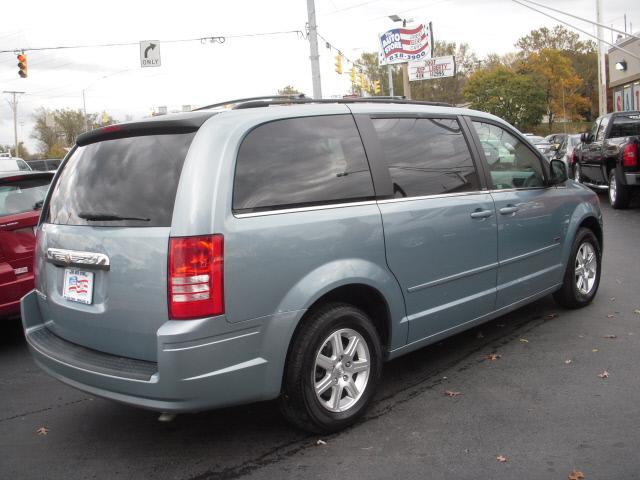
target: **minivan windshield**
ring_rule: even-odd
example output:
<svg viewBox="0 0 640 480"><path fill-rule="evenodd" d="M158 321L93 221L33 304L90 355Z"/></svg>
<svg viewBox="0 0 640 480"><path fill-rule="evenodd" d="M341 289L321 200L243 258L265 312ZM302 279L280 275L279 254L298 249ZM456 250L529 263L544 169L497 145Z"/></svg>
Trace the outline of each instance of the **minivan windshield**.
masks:
<svg viewBox="0 0 640 480"><path fill-rule="evenodd" d="M78 147L65 164L58 180L53 188L45 222L62 225L123 226L149 227L170 226L179 178L187 152L195 133L138 136L104 141Z"/></svg>

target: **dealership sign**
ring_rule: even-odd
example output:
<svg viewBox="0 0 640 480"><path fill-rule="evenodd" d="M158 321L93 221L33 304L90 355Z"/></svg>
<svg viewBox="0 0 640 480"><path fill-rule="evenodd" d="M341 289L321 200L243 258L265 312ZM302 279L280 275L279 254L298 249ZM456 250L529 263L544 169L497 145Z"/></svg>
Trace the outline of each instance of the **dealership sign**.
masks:
<svg viewBox="0 0 640 480"><path fill-rule="evenodd" d="M379 64L382 65L402 63L424 59L431 58L433 45L432 28L431 23L426 23L413 27L394 28L378 35L380 48L379 53Z"/></svg>
<svg viewBox="0 0 640 480"><path fill-rule="evenodd" d="M455 58L452 56L444 56L409 62L408 66L409 74L409 80L414 81L455 76Z"/></svg>

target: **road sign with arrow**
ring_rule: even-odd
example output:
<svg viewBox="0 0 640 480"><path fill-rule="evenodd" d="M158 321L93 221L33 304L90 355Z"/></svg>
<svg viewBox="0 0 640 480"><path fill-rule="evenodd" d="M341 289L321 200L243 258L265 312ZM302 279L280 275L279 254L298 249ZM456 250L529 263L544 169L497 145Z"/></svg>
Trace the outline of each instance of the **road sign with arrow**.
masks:
<svg viewBox="0 0 640 480"><path fill-rule="evenodd" d="M140 41L140 57L141 67L157 67L161 66L160 47L160 42L156 40L149 40L145 41Z"/></svg>

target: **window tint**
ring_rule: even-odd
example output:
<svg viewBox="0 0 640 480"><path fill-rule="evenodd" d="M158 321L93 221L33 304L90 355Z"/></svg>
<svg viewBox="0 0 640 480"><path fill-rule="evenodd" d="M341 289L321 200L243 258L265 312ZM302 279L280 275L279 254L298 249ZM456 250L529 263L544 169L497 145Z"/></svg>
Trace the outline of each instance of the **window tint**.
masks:
<svg viewBox="0 0 640 480"><path fill-rule="evenodd" d="M41 208L43 200L47 192L51 178L38 178L34 179L24 179L6 184L0 185L0 215L10 215L29 211L38 210Z"/></svg>
<svg viewBox="0 0 640 480"><path fill-rule="evenodd" d="M179 178L188 148L195 134L181 134L153 135L102 141L77 148L67 162L53 190L46 222L65 225L120 226L170 226ZM130 217L125 220L95 220L100 216ZM82 217L94 217L93 221Z"/></svg>
<svg viewBox="0 0 640 480"><path fill-rule="evenodd" d="M351 114L316 117L305 117L274 121L260 126L249 133L240 146L236 167L233 197L233 207L235 211L280 208L369 198L374 195L372 180L362 143Z"/></svg>
<svg viewBox="0 0 640 480"><path fill-rule="evenodd" d="M467 145L457 121L449 119L401 118L372 119L380 139L393 184L394 195L398 197L417 196L479 190L478 177Z"/></svg>
<svg viewBox="0 0 640 480"><path fill-rule="evenodd" d="M614 118L611 130L610 138L614 138L640 135L640 115L631 115L627 116L619 116Z"/></svg>
<svg viewBox="0 0 640 480"><path fill-rule="evenodd" d="M539 157L524 143L503 128L483 122L472 121L477 133L488 164L494 189L530 188L544 186L544 175Z"/></svg>

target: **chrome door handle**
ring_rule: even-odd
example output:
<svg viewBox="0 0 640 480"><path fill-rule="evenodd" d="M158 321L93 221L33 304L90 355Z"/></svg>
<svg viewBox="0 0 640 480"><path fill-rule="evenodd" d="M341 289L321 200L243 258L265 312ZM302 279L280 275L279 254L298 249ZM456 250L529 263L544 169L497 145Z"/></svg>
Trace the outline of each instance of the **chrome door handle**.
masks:
<svg viewBox="0 0 640 480"><path fill-rule="evenodd" d="M477 210L471 213L470 212L470 217L476 219L488 218L489 217L493 214L493 210Z"/></svg>
<svg viewBox="0 0 640 480"><path fill-rule="evenodd" d="M519 209L519 207L515 206L508 206L499 209L500 214L505 215L511 214L517 212Z"/></svg>
<svg viewBox="0 0 640 480"><path fill-rule="evenodd" d="M52 248L48 248L46 254L46 260L55 265L67 267L90 267L95 269L106 270L110 270L110 261L108 256L104 254Z"/></svg>

